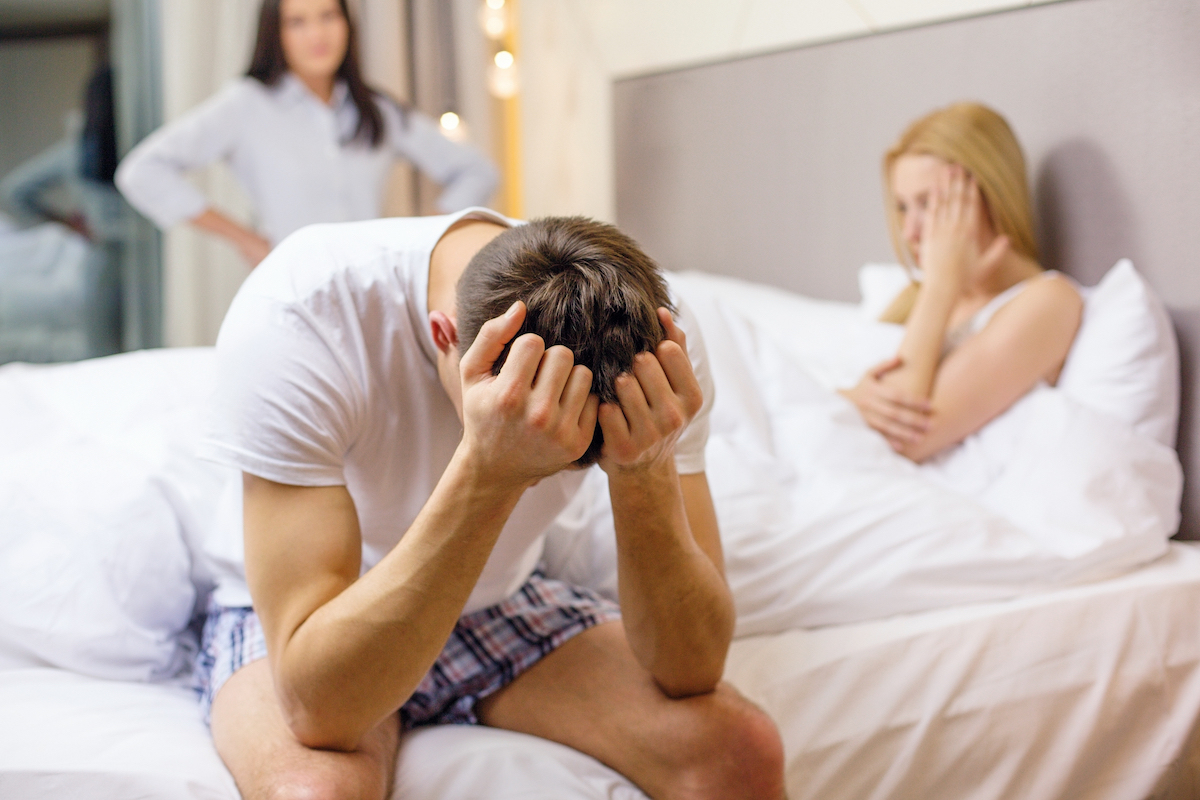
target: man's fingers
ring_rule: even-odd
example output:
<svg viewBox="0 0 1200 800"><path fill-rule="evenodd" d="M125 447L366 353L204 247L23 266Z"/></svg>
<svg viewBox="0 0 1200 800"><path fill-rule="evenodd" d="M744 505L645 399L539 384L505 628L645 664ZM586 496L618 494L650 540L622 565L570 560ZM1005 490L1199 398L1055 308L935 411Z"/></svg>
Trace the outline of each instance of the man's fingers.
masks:
<svg viewBox="0 0 1200 800"><path fill-rule="evenodd" d="M650 406L645 393L640 382L636 376L628 373L624 373L616 379L614 387L616 391L618 401L623 414L631 428L639 422L648 420L650 416Z"/></svg>
<svg viewBox="0 0 1200 800"><path fill-rule="evenodd" d="M556 405L560 404L565 389L574 367L574 356L570 349L560 344L546 349L541 356L532 384L535 395Z"/></svg>
<svg viewBox="0 0 1200 800"><path fill-rule="evenodd" d="M686 349L674 341L665 340L658 345L652 359L661 370L673 395L683 403L689 415L697 414L703 404L704 397Z"/></svg>
<svg viewBox="0 0 1200 800"><path fill-rule="evenodd" d="M597 422L598 396L591 392L593 373L584 365L575 365L571 370L561 395L560 404L566 419L579 429L581 436L586 435L586 440L590 443Z"/></svg>
<svg viewBox="0 0 1200 800"><path fill-rule="evenodd" d="M513 386L518 386L527 391L531 389L541 366L546 350L543 339L536 334L526 333L514 340L499 374L500 379L508 382ZM487 368L490 375L491 364Z"/></svg>
<svg viewBox="0 0 1200 800"><path fill-rule="evenodd" d="M581 407L591 393L593 374L589 368L583 365L575 364L570 370L561 394L560 404L565 408Z"/></svg>
<svg viewBox="0 0 1200 800"><path fill-rule="evenodd" d="M628 422L620 405L615 403L606 402L599 404L597 411L597 421L604 435L606 451L616 442L628 440L630 436L630 428Z"/></svg>
<svg viewBox="0 0 1200 800"><path fill-rule="evenodd" d="M666 334L667 339L674 342L680 346L686 354L687 351L686 342L686 335L682 329L677 325L670 311L660 306L657 310L657 314Z"/></svg>
<svg viewBox="0 0 1200 800"><path fill-rule="evenodd" d="M505 346L519 330L524 321L526 314L525 304L517 300L502 316L491 319L484 323L471 346L463 356L459 367L465 380L472 381L491 375L492 367L503 352Z"/></svg>
<svg viewBox="0 0 1200 800"><path fill-rule="evenodd" d="M686 333L677 325L667 308L658 308L658 315L667 333L667 339L660 343L654 353L663 370L674 394L684 402L689 412L693 415L698 412L703 403L703 393L696 378L687 349Z"/></svg>
<svg viewBox="0 0 1200 800"><path fill-rule="evenodd" d="M578 418L578 427L581 436L589 445L593 438L595 429L599 421L599 411L601 404L598 395L588 393Z"/></svg>
<svg viewBox="0 0 1200 800"><path fill-rule="evenodd" d="M632 367L632 373L635 377L648 406L653 409L666 401L668 397L674 397L674 392L659 356L651 353L644 352L635 355ZM678 347L670 346L677 362Z"/></svg>

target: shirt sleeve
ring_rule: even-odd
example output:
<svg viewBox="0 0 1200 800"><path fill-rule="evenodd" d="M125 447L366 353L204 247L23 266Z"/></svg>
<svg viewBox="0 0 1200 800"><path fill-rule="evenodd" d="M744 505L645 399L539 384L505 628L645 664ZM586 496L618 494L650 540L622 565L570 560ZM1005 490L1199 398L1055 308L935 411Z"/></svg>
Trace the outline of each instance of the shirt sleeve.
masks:
<svg viewBox="0 0 1200 800"><path fill-rule="evenodd" d="M131 205L163 229L198 216L210 205L207 198L184 177L186 172L212 163L231 154L247 114L247 103L251 98L252 88L240 82L226 88L181 118L160 128L132 149L121 162L115 176L115 183Z"/></svg>
<svg viewBox="0 0 1200 800"><path fill-rule="evenodd" d="M385 100L380 103L387 129L389 143L394 152L410 161L422 172L440 184L444 188L436 203L440 210L449 213L473 206L487 206L499 183L499 172L487 157L472 147L450 141L441 133L440 126L424 114L412 109L401 111L397 105Z"/></svg>
<svg viewBox="0 0 1200 800"><path fill-rule="evenodd" d="M299 307L245 291L237 296L217 340L217 385L209 401L206 424L199 450L200 456L276 482L300 486L345 485L345 457L354 442L364 396L351 368Z"/></svg>
<svg viewBox="0 0 1200 800"><path fill-rule="evenodd" d="M50 189L59 184L69 184L74 180L78 161L78 148L75 142L69 139L64 139L31 159L19 165L0 181L0 198L26 222L39 221L44 217L48 205L43 202L43 195Z"/></svg>
<svg viewBox="0 0 1200 800"><path fill-rule="evenodd" d="M675 453L677 472L682 475L705 472L705 453L710 427L710 416L715 396L715 387L712 376L710 363L698 321L689 307L676 295L677 321L687 338L687 350L694 372L703 394L704 400L701 408L677 441Z"/></svg>

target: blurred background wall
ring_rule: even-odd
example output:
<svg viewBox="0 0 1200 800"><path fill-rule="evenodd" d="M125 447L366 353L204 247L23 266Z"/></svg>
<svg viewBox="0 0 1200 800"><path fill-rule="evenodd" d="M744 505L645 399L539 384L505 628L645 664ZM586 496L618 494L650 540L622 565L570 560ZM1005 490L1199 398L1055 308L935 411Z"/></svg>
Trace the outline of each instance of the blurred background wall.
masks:
<svg viewBox="0 0 1200 800"><path fill-rule="evenodd" d="M615 222L611 87L613 80L810 44L1058 0L652 0L521 0L519 17L521 86L523 193L527 215L580 213Z"/></svg>
<svg viewBox="0 0 1200 800"><path fill-rule="evenodd" d="M161 344L161 296L158 234L124 205L110 182L123 143L126 149L157 125L159 88L156 72L158 37L145 36L155 25L156 0L0 0L0 205L0 363L11 360L47 361L68 360Z"/></svg>
<svg viewBox="0 0 1200 800"><path fill-rule="evenodd" d="M18 165L42 151L48 143L64 137L70 113L79 114L80 93L94 65L98 33L0 40L0 106L4 111L0 116L0 175L7 174Z"/></svg>
<svg viewBox="0 0 1200 800"><path fill-rule="evenodd" d="M445 134L467 139L501 166L504 183L492 203L513 216L579 213L615 222L611 84L615 79L1051 0L350 0L359 20L367 81L438 119L450 111L459 124ZM247 69L259 0L0 0L0 176L62 136L91 68L111 49L121 153L159 124L180 116ZM182 225L161 236L143 220L131 221L121 275L121 347L211 344L230 300L248 271L231 247ZM391 176L386 214L431 213L436 189L402 166ZM242 191L220 164L192 177L221 207L246 220L251 212Z"/></svg>

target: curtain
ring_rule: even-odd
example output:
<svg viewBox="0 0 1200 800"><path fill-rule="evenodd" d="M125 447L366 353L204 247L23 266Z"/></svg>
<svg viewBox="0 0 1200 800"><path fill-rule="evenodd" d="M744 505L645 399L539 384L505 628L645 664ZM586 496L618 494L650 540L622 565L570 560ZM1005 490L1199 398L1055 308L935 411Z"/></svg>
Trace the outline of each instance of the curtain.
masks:
<svg viewBox="0 0 1200 800"><path fill-rule="evenodd" d="M162 122L161 50L160 0L113 0L111 8L110 48L113 67L113 85L118 154L122 156ZM163 342L162 263L162 237L150 222L129 210L126 216L126 230L119 248L122 302L122 349L129 350L160 346Z"/></svg>

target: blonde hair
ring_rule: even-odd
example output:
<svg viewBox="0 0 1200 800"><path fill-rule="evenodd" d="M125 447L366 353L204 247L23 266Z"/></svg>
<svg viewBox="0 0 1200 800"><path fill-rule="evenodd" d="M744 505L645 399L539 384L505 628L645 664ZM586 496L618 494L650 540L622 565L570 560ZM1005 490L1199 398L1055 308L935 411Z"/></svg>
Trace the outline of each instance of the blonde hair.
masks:
<svg viewBox="0 0 1200 800"><path fill-rule="evenodd" d="M902 263L912 267L911 258L902 236L902 218L891 191L891 174L895 162L903 155L930 155L961 166L975 178L996 233L1007 235L1012 250L1036 262L1038 257L1024 155L1018 142L1006 120L995 111L979 103L960 102L934 111L911 124L883 157L883 173L887 219L893 246ZM915 285L897 297L881 318L885 321L904 322L916 296Z"/></svg>

